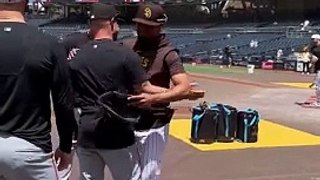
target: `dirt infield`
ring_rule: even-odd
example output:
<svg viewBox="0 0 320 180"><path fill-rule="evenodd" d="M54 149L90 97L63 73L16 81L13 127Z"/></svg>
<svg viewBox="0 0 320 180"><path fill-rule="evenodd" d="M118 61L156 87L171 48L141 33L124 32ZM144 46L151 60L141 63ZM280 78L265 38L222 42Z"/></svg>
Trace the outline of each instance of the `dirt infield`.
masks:
<svg viewBox="0 0 320 180"><path fill-rule="evenodd" d="M254 83L257 85L261 84L262 85L267 85L273 82L310 82L314 79L314 75L303 75L297 72L291 71L269 70L255 69L253 74L247 74L247 68L243 67L219 68L218 66L210 65L203 65L191 66L186 64L185 67L189 72L191 74L195 76L206 77L210 77L219 80L228 80L234 82Z"/></svg>
<svg viewBox="0 0 320 180"><path fill-rule="evenodd" d="M215 91L217 87L224 89L229 89L233 86L237 87L237 85L245 85L247 89L253 90L259 88L278 88L289 87L282 84L276 84L279 83L288 83L292 82L301 83L310 83L314 79L313 75L302 75L299 73L288 71L274 71L256 70L254 74L247 74L245 68L236 67L237 71L241 71L245 73L236 73L224 74L226 73L212 74L209 73L203 74L191 72L188 72L191 77L196 81L201 81L199 89L203 87L208 92ZM190 102L186 101L181 102L175 104L180 104L175 106L178 109L176 113L177 117L185 117L185 114L189 115L190 111L190 105L189 107ZM225 98L229 98L231 94L219 93ZM237 91L236 94L241 96L244 92ZM185 107L184 104L188 104Z"/></svg>
<svg viewBox="0 0 320 180"><path fill-rule="evenodd" d="M318 158L320 147L317 145L289 147L276 147L253 149L200 152L187 144L175 138L171 138L166 151L164 164L163 179L190 180L196 179L207 180L265 180L269 179L280 180L297 180L320 179ZM292 72L284 72L264 71L260 70L253 74L231 74L227 76L216 76L190 73L195 81L199 82L200 86L207 90L206 96L203 100L226 103L234 105L239 108L251 107L259 110L263 118L271 122L277 123L285 127L289 127L308 134L320 135L320 114L318 110L303 109L294 105L294 101L303 99L308 97L314 93L312 89L301 89L293 86L289 86L274 84L274 82L300 82L308 83L312 81L314 77L310 76L302 76L301 74ZM195 102L184 101L172 105L177 108L176 118L190 118L190 107L200 102L202 100ZM301 137L302 141L308 144L308 140ZM273 138L277 139L276 133Z"/></svg>
<svg viewBox="0 0 320 180"><path fill-rule="evenodd" d="M310 140L310 145L302 145L277 147L238 149L231 149L208 151L203 152L180 140L180 139L171 136L164 156L163 167L163 172L162 180L267 180L313 180L320 179L320 168L319 164L320 160L320 147ZM240 109L250 107L257 109L261 114L264 120L275 123L284 128L288 127L290 131L296 132L317 138L320 133L320 115L319 110L303 109L293 104L294 101L303 99L313 94L313 90L281 85L273 84L273 82L309 82L314 78L311 76L303 76L297 73L287 72L255 71L258 73L247 75L249 74L219 76L191 74L193 79L199 83L199 88L207 90L205 98L197 101L183 101L171 104L176 110L175 118L191 118L190 108L195 105L204 100L211 102L219 102L233 105ZM79 175L77 159L75 159L73 174L71 180L77 180ZM281 138L285 133L280 134L270 128L263 131L268 131L274 139ZM309 144L308 140L300 137L304 144ZM56 131L53 135L54 142L57 142ZM182 129L182 131L188 131L188 129ZM171 128L174 128L173 123Z"/></svg>

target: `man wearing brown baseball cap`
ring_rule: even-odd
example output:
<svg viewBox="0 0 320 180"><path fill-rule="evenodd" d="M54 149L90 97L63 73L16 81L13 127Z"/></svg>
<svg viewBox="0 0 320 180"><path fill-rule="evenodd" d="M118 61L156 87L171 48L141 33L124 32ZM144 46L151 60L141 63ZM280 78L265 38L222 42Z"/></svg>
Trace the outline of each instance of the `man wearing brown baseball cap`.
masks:
<svg viewBox="0 0 320 180"><path fill-rule="evenodd" d="M168 18L164 10L160 5L149 4L146 4L139 6L136 16L131 20L137 23L143 24L151 26L158 26L163 25L167 22Z"/></svg>
<svg viewBox="0 0 320 180"><path fill-rule="evenodd" d="M123 98L129 94L134 94L141 91L152 94L161 92L166 89L152 86L148 79L148 77L141 65L139 56L130 49L120 45L114 41L114 34L115 30L119 29L116 19L117 14L114 8L109 5L98 3L92 6L90 18L90 41L81 46L75 56L70 61L70 69L76 96L76 104L82 111L79 122L77 152L80 165L81 179L104 179L104 176L108 176L108 179L123 180L140 180L140 169L137 162L138 158L135 136L132 126L122 120L121 116L126 117L126 112L119 113L119 118L113 115L117 113L110 113L113 105L117 109L116 104L106 98L100 98L113 91L121 92ZM118 107L130 109L131 100L126 103L120 97ZM110 104L110 108L106 108L106 104ZM105 166L108 170L105 174ZM105 99L103 104L101 99Z"/></svg>
<svg viewBox="0 0 320 180"><path fill-rule="evenodd" d="M170 102L177 101L184 99L195 99L203 97L204 91L194 92L191 88L189 78L184 69L180 58L178 54L178 50L173 46L162 32L163 25L167 22L168 18L164 10L160 5L152 4L141 4L138 8L135 18L132 21L136 23L138 38L125 41L124 44L129 46L140 55L142 65L151 77L150 82L154 85L170 89L158 95L157 99L159 103L153 106L155 108L159 111L159 109L163 109L162 113L154 111L153 115L148 115L148 119L137 126L136 136L138 145L138 150L141 154L139 161L142 173L140 178L143 180L159 180L161 173L161 161L168 137L169 124L173 114L169 106ZM142 104L147 103L153 99L149 98L143 98L143 95L133 96L132 99L137 99L138 103ZM170 88L170 83L172 81L174 87ZM150 122L152 123L150 128Z"/></svg>
<svg viewBox="0 0 320 180"><path fill-rule="evenodd" d="M61 170L66 169L72 160L71 156L72 134L75 121L73 111L73 95L69 71L63 47L59 45L57 40L50 36L40 33L36 27L26 25L24 15L27 0L0 0L0 77L1 81L0 86L0 148L0 179L23 179L27 180L42 179L58 179L56 169ZM59 136L59 147L53 155L52 149L51 136L51 105L50 98L54 106L56 120L55 120ZM53 156L58 164L57 168ZM49 97L51 92L52 98Z"/></svg>

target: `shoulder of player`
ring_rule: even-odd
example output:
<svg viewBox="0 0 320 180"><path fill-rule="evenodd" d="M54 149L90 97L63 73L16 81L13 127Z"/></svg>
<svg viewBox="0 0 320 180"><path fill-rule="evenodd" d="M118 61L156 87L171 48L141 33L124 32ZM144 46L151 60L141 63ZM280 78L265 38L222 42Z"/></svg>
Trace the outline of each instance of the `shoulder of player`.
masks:
<svg viewBox="0 0 320 180"><path fill-rule="evenodd" d="M29 25L28 25L26 29L25 34L27 34L27 35L30 40L31 38L30 43L34 42L36 42L31 40L40 40L40 42L46 42L50 44L56 42L58 42L58 38L53 36L46 33L45 34L45 30L41 30L33 26Z"/></svg>
<svg viewBox="0 0 320 180"><path fill-rule="evenodd" d="M170 60L180 58L179 54L179 50L175 47L171 45L166 45L168 46L163 47L163 52L162 52L164 56L164 57L166 60Z"/></svg>
<svg viewBox="0 0 320 180"><path fill-rule="evenodd" d="M32 34L36 32L32 32L31 36L28 39L31 41L28 43L30 46L31 47L36 47L40 48L45 51L46 50L48 50L52 52L58 52L55 50L60 50L64 49L62 44L59 43L59 39L56 37L52 36L48 34L42 33Z"/></svg>
<svg viewBox="0 0 320 180"><path fill-rule="evenodd" d="M89 39L88 34L85 32L77 32L70 34L66 36L63 40L64 41L73 41L82 40Z"/></svg>
<svg viewBox="0 0 320 180"><path fill-rule="evenodd" d="M133 50L128 47L122 45L118 45L120 46L119 49L118 53L122 55L118 57L122 57L124 61L122 62L126 63L132 61L139 61L140 59L139 55L133 51Z"/></svg>
<svg viewBox="0 0 320 180"><path fill-rule="evenodd" d="M133 50L132 48L125 44L124 45L124 41L119 41L121 42L117 42L116 45L119 51L123 54L127 56L137 55Z"/></svg>
<svg viewBox="0 0 320 180"><path fill-rule="evenodd" d="M120 44L131 49L132 49L135 44L137 40L137 38L133 37L135 38L127 38L121 41Z"/></svg>
<svg viewBox="0 0 320 180"><path fill-rule="evenodd" d="M90 41L82 45L81 46L78 51L78 52L83 54L84 53L89 53L94 49L99 47L111 50L111 52L119 54L119 57L123 56L121 55L127 56L131 56L132 54L130 53L135 53L130 49L128 48L123 46L120 44L115 42L104 44L98 44L93 41Z"/></svg>
<svg viewBox="0 0 320 180"><path fill-rule="evenodd" d="M24 33L28 33L27 38L30 40L29 44L31 47L33 43L37 43L37 45L43 47L43 48L48 47L52 48L55 47L61 46L62 47L59 42L60 42L58 38L49 34L44 31L46 30L42 30L36 27L29 25L28 26L27 31Z"/></svg>
<svg viewBox="0 0 320 180"><path fill-rule="evenodd" d="M76 32L66 35L66 38L75 38L82 37L86 37L89 35L85 32Z"/></svg>

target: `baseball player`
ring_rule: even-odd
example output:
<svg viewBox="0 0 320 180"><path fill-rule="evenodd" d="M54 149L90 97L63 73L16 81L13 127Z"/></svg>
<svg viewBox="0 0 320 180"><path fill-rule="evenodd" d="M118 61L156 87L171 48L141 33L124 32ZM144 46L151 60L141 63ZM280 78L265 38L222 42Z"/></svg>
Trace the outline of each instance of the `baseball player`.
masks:
<svg viewBox="0 0 320 180"><path fill-rule="evenodd" d="M158 104L152 106L156 109L169 107L169 102L185 99L196 99L204 95L204 91L192 91L188 75L185 72L181 60L175 47L173 47L162 31L162 26L164 25L168 18L163 9L160 5L150 4L143 4L139 6L136 16L133 20L136 24L138 37L134 39L127 40L123 42L125 45L129 46L140 55L140 62L150 76L150 82L154 85L169 89L171 80L174 86L169 90L144 99L142 95L135 96L131 98L142 99L137 104L143 104L151 102L158 102ZM138 128L135 134L138 141L139 161L142 172L141 176L142 180L156 180L160 179L161 169L161 161L168 137L169 123L173 114L163 115L160 117L154 113L150 120L154 122L151 129L140 129Z"/></svg>
<svg viewBox="0 0 320 180"><path fill-rule="evenodd" d="M316 86L316 91L315 93L316 97L316 101L311 104L307 105L306 104L306 108L308 106L318 108L320 107L320 86L319 82L320 76L320 63L319 59L320 55L320 36L319 34L315 34L311 36L312 42L311 50L310 51L310 60L313 64L313 72L317 74L316 75L313 82L309 87L311 88L314 86Z"/></svg>
<svg viewBox="0 0 320 180"><path fill-rule="evenodd" d="M92 39L89 33L91 33L89 31L86 31L82 32L76 32L69 35L65 38L63 40L61 43L64 47L65 51L68 56L67 60L69 61L76 55L77 51L79 51L81 46L82 46L89 42L90 39ZM58 171L58 174L61 180L68 180L71 175L71 173L72 167L70 163L70 166L62 171ZM76 148L77 144L77 134L78 136L77 127L77 123L75 126L75 131L73 136L73 140L72 155L76 154L75 153ZM78 105L75 105L74 113L77 121L79 124L79 118L81 113L81 109L76 106Z"/></svg>
<svg viewBox="0 0 320 180"><path fill-rule="evenodd" d="M67 57L62 46L58 44L58 41L50 36L45 35L39 32L37 28L27 25L23 17L27 1L25 0L0 0L0 83L0 179L22 179L26 180L45 179L58 179L56 170L63 170L68 167L72 159L70 154L71 150L73 126L75 122L73 111L73 96L71 83L66 59ZM53 155L50 131L51 131L51 115L50 90L51 92L56 118L55 120L59 136L59 147Z"/></svg>
<svg viewBox="0 0 320 180"><path fill-rule="evenodd" d="M131 94L141 90L150 94L146 94L136 100L141 100L149 98L152 94L164 91L165 89L160 87L152 86L148 80L148 76L140 65L139 56L130 49L114 42L114 33L119 31L117 20L118 13L113 6L99 3L92 4L90 20L90 31L93 39L81 46L75 57L70 60L70 66L73 84L77 96L76 101L76 105L81 109L81 113L78 130L78 138L77 153L79 158L81 179L104 179L104 175L111 179L120 180L139 179L140 173L140 168L136 162L137 151L133 129L127 126L127 123L123 123L109 113L105 113L99 104L99 99L103 94L115 91L125 94ZM144 103L146 107L155 102L155 99ZM106 175L103 173L106 166L108 170ZM123 103L119 105L127 106Z"/></svg>
<svg viewBox="0 0 320 180"><path fill-rule="evenodd" d="M317 73L320 69L320 61L318 60L320 57L320 36L319 34L315 34L311 36L312 42L312 44L310 50L311 55L310 58L311 63L315 64L314 65L314 69L313 73Z"/></svg>

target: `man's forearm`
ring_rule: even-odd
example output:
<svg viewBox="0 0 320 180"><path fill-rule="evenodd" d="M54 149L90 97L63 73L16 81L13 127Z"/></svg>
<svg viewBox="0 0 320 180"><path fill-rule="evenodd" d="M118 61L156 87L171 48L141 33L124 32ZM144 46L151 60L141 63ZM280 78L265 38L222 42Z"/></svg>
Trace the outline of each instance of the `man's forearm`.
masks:
<svg viewBox="0 0 320 180"><path fill-rule="evenodd" d="M150 85L144 88L143 89L144 92L147 93L153 94L162 93L168 91L168 89L166 88L161 87L152 85Z"/></svg>
<svg viewBox="0 0 320 180"><path fill-rule="evenodd" d="M139 87L138 87L135 89L139 92L137 93L142 93L142 92L151 94L162 93L168 90L169 89L153 85L150 82L146 82L144 83Z"/></svg>
<svg viewBox="0 0 320 180"><path fill-rule="evenodd" d="M178 85L171 89L161 93L155 94L154 93L155 99L155 101L158 103L165 103L177 101L185 99L187 99L189 95L191 88L189 87L180 86Z"/></svg>
<svg viewBox="0 0 320 180"><path fill-rule="evenodd" d="M74 125L75 123L74 115L72 110L67 111L57 108L55 108L56 114L56 120L57 128L59 136L60 144L59 142L60 149L64 152L69 153L71 152L72 142L73 133L75 129Z"/></svg>

